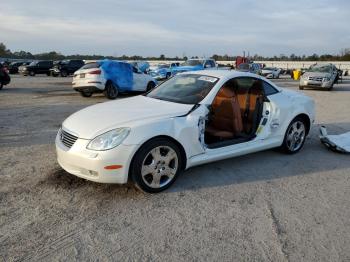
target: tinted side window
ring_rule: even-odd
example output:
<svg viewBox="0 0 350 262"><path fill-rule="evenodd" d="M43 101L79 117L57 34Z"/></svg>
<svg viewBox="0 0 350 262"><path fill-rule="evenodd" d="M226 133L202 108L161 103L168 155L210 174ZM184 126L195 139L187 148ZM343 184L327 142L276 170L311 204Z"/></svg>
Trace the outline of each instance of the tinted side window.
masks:
<svg viewBox="0 0 350 262"><path fill-rule="evenodd" d="M263 87L265 95L268 96L273 94L278 93L278 90L277 90L272 86L268 83L264 81L262 81L263 83Z"/></svg>

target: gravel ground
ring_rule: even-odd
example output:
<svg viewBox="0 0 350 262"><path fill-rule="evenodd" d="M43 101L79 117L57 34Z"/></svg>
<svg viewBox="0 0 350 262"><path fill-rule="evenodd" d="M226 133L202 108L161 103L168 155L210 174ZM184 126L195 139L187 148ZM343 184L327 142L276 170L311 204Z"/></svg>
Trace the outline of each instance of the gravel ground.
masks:
<svg viewBox="0 0 350 262"><path fill-rule="evenodd" d="M334 91L308 90L302 91L316 100L317 122L302 151L295 155L287 155L271 150L193 168L184 173L169 190L161 194L149 195L138 191L131 185L105 185L86 181L64 172L55 161L54 137L62 121L72 113L89 105L106 101L102 94L88 98L81 97L71 89L70 78L29 77L13 76L12 83L0 92L0 261L64 261L79 260L90 261L103 260L202 261L350 261L350 156L327 151L319 142L317 125L325 124L330 133L342 133L350 130L350 77L334 87ZM276 80L280 85L295 90L298 84L287 78Z"/></svg>

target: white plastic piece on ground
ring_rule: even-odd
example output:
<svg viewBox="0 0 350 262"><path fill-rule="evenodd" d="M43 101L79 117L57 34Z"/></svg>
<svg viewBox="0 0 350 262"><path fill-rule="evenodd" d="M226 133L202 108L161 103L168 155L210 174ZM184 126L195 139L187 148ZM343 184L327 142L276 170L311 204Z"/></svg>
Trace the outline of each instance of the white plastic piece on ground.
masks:
<svg viewBox="0 0 350 262"><path fill-rule="evenodd" d="M338 135L328 135L327 132L326 128L323 126L321 126L320 131L320 139L323 144L332 150L344 153L350 153L350 132Z"/></svg>

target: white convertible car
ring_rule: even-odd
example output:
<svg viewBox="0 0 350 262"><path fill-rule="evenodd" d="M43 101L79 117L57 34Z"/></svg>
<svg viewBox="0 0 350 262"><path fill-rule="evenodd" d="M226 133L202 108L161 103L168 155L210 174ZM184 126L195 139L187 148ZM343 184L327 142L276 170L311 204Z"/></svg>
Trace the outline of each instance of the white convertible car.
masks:
<svg viewBox="0 0 350 262"><path fill-rule="evenodd" d="M56 137L56 145L58 161L62 168L72 174L92 181L106 183L125 183L130 179L141 189L147 192L159 192L169 187L175 180L181 171L197 165L277 147L288 153L296 153L302 148L315 118L314 103L312 99L300 93L280 88L264 78L251 73L223 70L207 70L178 74L147 94L99 104L84 109L73 114L64 121Z"/></svg>

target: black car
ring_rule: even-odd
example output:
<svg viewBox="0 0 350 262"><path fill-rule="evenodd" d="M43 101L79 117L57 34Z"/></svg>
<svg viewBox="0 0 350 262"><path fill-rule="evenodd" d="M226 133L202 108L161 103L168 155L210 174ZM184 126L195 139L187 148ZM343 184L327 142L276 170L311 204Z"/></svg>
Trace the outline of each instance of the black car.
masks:
<svg viewBox="0 0 350 262"><path fill-rule="evenodd" d="M25 62L21 61L23 62L12 62L8 67L10 75L11 74L17 74L19 71L19 67L23 65L28 65L31 63L29 62Z"/></svg>
<svg viewBox="0 0 350 262"><path fill-rule="evenodd" d="M79 69L85 64L83 60L64 60L55 64L53 68L50 70L52 76L57 76L62 75L60 76L65 77L71 74L72 74Z"/></svg>
<svg viewBox="0 0 350 262"><path fill-rule="evenodd" d="M35 76L37 74L47 74L49 77L50 73L50 70L53 66L53 61L43 60L39 61L35 61L26 66L20 66L19 69L19 73L25 75Z"/></svg>

